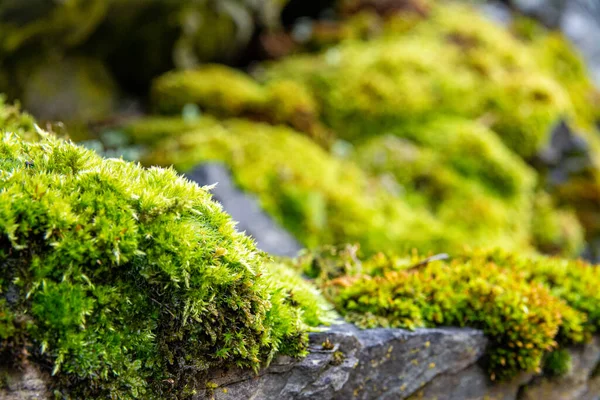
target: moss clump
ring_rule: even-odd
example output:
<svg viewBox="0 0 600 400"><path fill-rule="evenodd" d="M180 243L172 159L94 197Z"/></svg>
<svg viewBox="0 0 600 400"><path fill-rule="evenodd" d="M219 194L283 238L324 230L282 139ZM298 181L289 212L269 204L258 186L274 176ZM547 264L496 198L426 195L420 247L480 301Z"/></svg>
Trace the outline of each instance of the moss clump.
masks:
<svg viewBox="0 0 600 400"><path fill-rule="evenodd" d="M356 148L354 158L363 169L377 176L413 206L424 206L446 225L452 225L477 237L484 237L498 245L513 246L518 243L525 247L530 241L531 204L535 182L534 173L525 163L508 150L496 136L483 125L465 120L445 118L419 124L407 125L395 130L390 130L388 135L376 137L368 140Z"/></svg>
<svg viewBox="0 0 600 400"><path fill-rule="evenodd" d="M116 159L103 160L92 152L43 133L34 141L27 141L12 130L27 129L27 116L5 127L0 144L0 262L3 272L0 282L0 349L3 359L13 363L34 362L53 374L56 393L74 398L187 398L193 394L205 370L234 365L255 368L267 364L276 353L298 356L305 353L307 326L327 322L327 312L315 291L278 265L271 271L264 256L255 249L252 240L235 230L234 223L204 189L177 176L173 170L148 169ZM11 114L10 108L2 107L0 115Z"/></svg>
<svg viewBox="0 0 600 400"><path fill-rule="evenodd" d="M534 205L532 223L532 234L534 246L542 252L546 254L556 255L561 254L568 256L581 254L584 243L584 231L574 212L569 210L560 210L556 208L551 197L547 193L541 192L536 194Z"/></svg>
<svg viewBox="0 0 600 400"><path fill-rule="evenodd" d="M391 257L379 254L365 260L357 259L351 248L333 250L329 249L300 258L296 265L315 278L327 296L345 318L363 327L388 327L409 328L441 326L466 326L482 329L490 339L488 368L493 379L510 378L522 371L540 371L545 354L563 345L586 342L599 327L598 310L600 299L594 289L600 282L600 272L584 263L537 256L518 256L501 252L486 253L482 252L468 253L449 261L434 261L417 257Z"/></svg>
<svg viewBox="0 0 600 400"><path fill-rule="evenodd" d="M564 349L559 349L553 351L546 355L544 362L543 371L546 376L555 377L564 376L571 370L572 366L572 362L570 353Z"/></svg>
<svg viewBox="0 0 600 400"><path fill-rule="evenodd" d="M195 70L176 72L171 72L157 79L153 86L153 97L156 111L163 113L179 113L186 104L196 104L202 108L215 114L222 116L243 115L257 112L267 99L261 86L243 73L224 66L214 65L208 65Z"/></svg>
<svg viewBox="0 0 600 400"><path fill-rule="evenodd" d="M219 117L242 117L274 124L283 124L304 132L323 145L330 144L330 134L318 120L318 107L310 92L304 86L293 80L280 80L263 86L244 73L222 65L208 65L187 71L174 71L160 77L153 82L152 93L154 108L158 113L170 115L180 114L186 105L196 105L203 111Z"/></svg>
<svg viewBox="0 0 600 400"><path fill-rule="evenodd" d="M240 120L218 120L205 116L192 121L170 117L156 117L132 123L123 129L136 144L146 145L150 149L143 162L148 165L172 165L184 172L203 162L218 160L229 166L238 185L243 189L258 196L264 209L310 248L325 244L359 243L365 253L413 248L449 252L462 249L465 244L527 251L539 243L539 249L558 254L573 255L582 248L579 224L562 212L560 218L548 217L547 222L561 227L552 231L553 247L539 241L531 227L535 185L535 175L525 163L504 147L501 141L482 125L457 118L443 118L424 124L407 125L385 136L373 138L349 150L343 159L331 155L298 133L286 128Z"/></svg>
<svg viewBox="0 0 600 400"><path fill-rule="evenodd" d="M31 133L35 131L35 120L30 116L20 112L20 106L6 103L4 96L0 95L0 133L11 132L21 135L31 136Z"/></svg>
<svg viewBox="0 0 600 400"><path fill-rule="evenodd" d="M427 121L440 114L451 114L484 120L513 151L527 158L532 156L547 142L551 126L564 115L576 121L585 120L591 130L590 120L600 109L597 102L581 101L595 94L586 76L576 64L577 57L552 42L531 44L523 42L509 32L482 17L471 7L440 3L432 7L428 16L417 20L403 15L391 18L383 27L380 37L369 41L345 40L318 55L300 55L269 65L261 78L267 81L290 78L308 86L322 109L321 119L341 137L353 141L361 140L365 137L385 133L390 129L414 120ZM563 70L565 64L571 67L572 74ZM567 90L560 85L569 79Z"/></svg>

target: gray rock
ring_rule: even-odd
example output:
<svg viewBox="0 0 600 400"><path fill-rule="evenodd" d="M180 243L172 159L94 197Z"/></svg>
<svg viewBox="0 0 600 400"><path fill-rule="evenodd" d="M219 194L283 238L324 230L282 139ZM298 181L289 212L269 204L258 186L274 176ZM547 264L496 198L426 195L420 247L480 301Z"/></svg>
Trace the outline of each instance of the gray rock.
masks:
<svg viewBox="0 0 600 400"><path fill-rule="evenodd" d="M239 369L212 371L208 377L209 385L201 384L202 388L192 399L237 400L287 400L406 399L465 400L488 399L502 400L555 399L573 399L598 400L600 392L600 380L596 375L600 358L600 342L598 338L588 345L570 349L574 368L565 376L552 381L526 373L509 382L492 383L480 363L488 341L479 330L446 328L409 331L398 329L378 329L360 330L348 323L341 323L327 330L310 334L310 351L306 358L299 360L283 356L276 358L269 367L256 373ZM33 368L29 367L22 371L0 370L0 400L48 399L47 378Z"/></svg>
<svg viewBox="0 0 600 400"><path fill-rule="evenodd" d="M573 348L569 350L572 362L572 368L566 375L558 378L553 378L537 377L534 381L523 388L518 400L535 400L539 399L550 400L577 400L582 398L586 393L597 398L600 392L590 378L600 360L600 341L596 337L592 342L577 348Z"/></svg>
<svg viewBox="0 0 600 400"><path fill-rule="evenodd" d="M262 210L257 199L237 188L227 167L218 163L207 163L198 166L186 174L188 178L202 186L217 184L211 191L215 200L222 204L224 210L238 222L237 226L240 231L244 231L255 239L259 248L264 251L278 256L295 256L302 248L299 242Z"/></svg>
<svg viewBox="0 0 600 400"><path fill-rule="evenodd" d="M505 3L498 1L491 1L480 4L479 7L482 13L489 18L502 26L507 27L512 23L513 19L513 15L512 11Z"/></svg>
<svg viewBox="0 0 600 400"><path fill-rule="evenodd" d="M428 382L445 373L464 369L478 360L483 354L487 341L481 332L470 329L420 329L413 332L399 329L381 329L359 330L348 323L332 327L329 331L311 335L311 352L304 360L296 361L286 358L280 358L257 376L241 371L218 372L209 380L219 386L213 393L204 392L197 395L196 400L213 397L217 400L274 399L282 400L301 399L405 399ZM327 340L334 345L332 349L326 351L321 344Z"/></svg>
<svg viewBox="0 0 600 400"><path fill-rule="evenodd" d="M494 399L495 400L516 400L521 386L532 378L532 374L522 374L516 378L508 382L495 383L490 380L489 375L479 363L477 363L461 371L453 371L437 378L413 395L410 399L463 400Z"/></svg>
<svg viewBox="0 0 600 400"><path fill-rule="evenodd" d="M538 154L537 168L545 172L547 185L551 188L564 183L571 178L580 174L594 167L590 149L586 140L581 136L572 131L565 121L561 121L553 128L549 144Z"/></svg>

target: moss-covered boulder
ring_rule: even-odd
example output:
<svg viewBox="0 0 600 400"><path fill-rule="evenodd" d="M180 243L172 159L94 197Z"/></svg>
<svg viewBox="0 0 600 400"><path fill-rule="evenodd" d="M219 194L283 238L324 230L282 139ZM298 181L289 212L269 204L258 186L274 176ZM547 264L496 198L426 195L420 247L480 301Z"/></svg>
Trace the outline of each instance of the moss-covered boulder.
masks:
<svg viewBox="0 0 600 400"><path fill-rule="evenodd" d="M33 128L31 121L0 104L1 137L0 148L0 320L0 353L3 364L34 363L53 376L54 391L60 397L140 399L188 398L203 384L202 375L212 368L236 366L256 369L269 363L275 354L304 355L308 326L327 322L328 309L317 293L282 266L269 267L265 255L257 251L251 239L236 231L235 224L212 199L208 191L178 176L172 169L148 169L117 159L106 160L85 149Z"/></svg>

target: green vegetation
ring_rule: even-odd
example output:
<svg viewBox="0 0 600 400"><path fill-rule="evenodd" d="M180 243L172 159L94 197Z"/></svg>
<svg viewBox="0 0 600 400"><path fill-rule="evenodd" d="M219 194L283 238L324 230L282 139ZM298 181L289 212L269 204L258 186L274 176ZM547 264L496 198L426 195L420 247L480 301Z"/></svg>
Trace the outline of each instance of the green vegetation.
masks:
<svg viewBox="0 0 600 400"><path fill-rule="evenodd" d="M600 282L600 272L586 263L539 256L525 256L502 252L481 252L465 253L449 261L427 261L415 255L407 258L387 256L381 254L362 260L357 258L357 247L329 248L306 254L296 262L296 267L313 277L336 308L346 319L366 328L381 326L413 329L419 327L449 326L466 326L482 329L490 339L488 368L493 379L508 379L523 371L541 371L542 361L546 356L545 368L556 373L564 373L569 364L559 346L586 342L600 327L599 309L600 299L596 289Z"/></svg>
<svg viewBox="0 0 600 400"><path fill-rule="evenodd" d="M581 60L560 36L538 29L535 34L523 35L524 28L515 25L514 33L491 23L468 7L455 4L432 5L426 15L399 14L384 21L365 13L352 17L321 53L296 55L264 65L256 74L258 80L225 67L209 65L191 71L173 72L157 79L153 87L153 103L157 111L173 117L151 120L158 128L143 120L125 127L135 141L153 147L154 141L168 137L176 156L163 152L164 142L144 161L176 166L181 172L204 160L217 159L227 163L241 188L259 195L264 208L282 222L307 246L359 242L366 253L414 246L422 250L451 251L464 245L498 247L517 250L536 249L545 253L569 256L580 254L586 240L592 240L600 228L592 199L586 200L600 182L595 171L578 180L583 187L573 192L571 185L546 190L544 171L536 171L527 165L547 144L552 127L562 118L579 128L592 149L600 149L593 125L600 112L600 103L593 101L598 94L587 76ZM352 180L367 181L385 193L383 203L401 207L403 215L389 218L387 240L371 240L373 222L361 223L361 237L335 226L343 213L327 211L325 219L317 200L301 201L310 212L288 213L276 186L251 184L245 176L250 166L261 162L274 183L283 180L275 171L282 165L308 175L306 163L285 155L280 161L239 157L225 156L228 147L246 154L248 145L265 155L288 151L274 139L258 139L262 125L221 120L222 129L198 119L193 127L175 116L191 104L218 118L240 118L272 124L283 124L304 133L329 150L333 157L321 152L321 158L346 158L345 163L357 164L367 175ZM312 180L321 179L320 183L296 186L296 198L334 197L319 193L352 185L347 178L330 181L314 167ZM426 228L422 239L395 233L397 223L410 227L409 219L432 220L444 232L429 239L425 235L439 230ZM356 35L354 23L379 20L380 29L378 34ZM219 131L218 135L232 134L229 143L199 148ZM369 213L369 207L349 209L349 203L344 206L345 213ZM262 141L258 145L243 144L247 136ZM361 198L365 189L346 189Z"/></svg>
<svg viewBox="0 0 600 400"><path fill-rule="evenodd" d="M0 262L3 272L0 282L0 350L2 359L14 364L33 361L52 373L55 393L73 398L165 399L191 397L208 369L238 365L256 369L269 363L275 354L305 355L309 327L327 323L332 316L318 293L282 265L272 265L265 255L257 251L251 239L235 231L234 223L204 189L177 176L173 169L145 168L116 159L104 160L92 152L41 131L31 131L31 118L17 114L13 107L1 106L0 113L3 122L0 154Z"/></svg>
<svg viewBox="0 0 600 400"><path fill-rule="evenodd" d="M360 242L366 252L375 252L381 249L388 249L422 247L433 250L458 247L462 241L453 229L444 230L425 209L412 209L402 200L388 193L353 164L334 158L308 138L289 129L241 120L217 121L203 116L202 128L182 131L159 143L143 162L150 165L174 165L179 171L187 171L199 163L209 161L222 161L230 167L236 181L241 188L258 195L263 208L305 244L311 248L326 243ZM165 129L148 128L147 134L164 135ZM128 128L140 136L142 131L139 125Z"/></svg>
<svg viewBox="0 0 600 400"><path fill-rule="evenodd" d="M581 59L564 38L522 18L509 29L494 25L466 5L425 0L422 12L380 15L367 10L327 26L316 23L305 43L292 43L294 55L262 64L249 73L209 62L231 60L253 38L261 43L275 33L285 46L284 32L269 32L285 0L180 3L90 0L48 5L15 26L4 18L22 7L17 0L8 0L0 9L0 91L21 99L36 115L99 122L104 132L73 124L67 131L108 159L41 130L30 117L0 97L0 279L0 357L16 365L32 362L52 375L56 396L65 398L182 399L218 385L202 379L210 369L237 367L259 369L277 354L300 356L306 354L307 332L331 321L336 311L362 328L460 326L481 329L490 339L488 366L492 379L508 379L525 370L561 376L571 368L566 346L584 343L600 330L600 270L583 262L543 256L575 257L600 238L600 92L592 85ZM212 160L226 164L239 188L257 196L263 208L310 250L297 259L273 261L240 232L206 190L176 175ZM557 184L540 158L558 121L566 121L582 144L576 166ZM118 85L128 82L124 92L148 93L149 115L132 121L125 115L102 122L117 106ZM417 254L449 253L450 260L425 260ZM140 27L127 38L121 26ZM343 363L345 355L336 351L333 363ZM149 168L117 158L120 154ZM302 278L299 271L311 277L316 285ZM108 49L102 40L119 45Z"/></svg>

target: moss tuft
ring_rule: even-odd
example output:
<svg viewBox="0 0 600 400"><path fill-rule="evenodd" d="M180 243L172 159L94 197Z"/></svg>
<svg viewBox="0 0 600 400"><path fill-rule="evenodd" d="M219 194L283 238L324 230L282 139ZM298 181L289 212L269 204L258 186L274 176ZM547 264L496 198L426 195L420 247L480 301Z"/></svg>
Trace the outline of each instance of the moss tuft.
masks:
<svg viewBox="0 0 600 400"><path fill-rule="evenodd" d="M4 272L0 280L0 346L2 357L14 363L35 362L53 375L56 393L74 398L188 398L207 369L232 366L258 368L267 364L276 353L298 356L305 354L307 326L328 322L329 313L317 292L282 266L268 267L269 260L256 249L252 240L235 230L234 223L204 189L179 177L172 169L145 168L116 159L103 160L90 151L42 132L35 141L27 141L31 121L3 105L0 114L7 121L0 145L0 263Z"/></svg>
<svg viewBox="0 0 600 400"><path fill-rule="evenodd" d="M508 379L523 371L541 371L543 359L552 360L562 351L556 347L586 342L600 326L598 311L600 299L595 288L600 282L600 272L585 263L538 256L519 256L501 251L464 253L450 261L423 260L415 254L410 257L398 257L379 254L367 259L358 259L350 246L339 250L325 249L320 252L305 255L296 261L296 267L313 276L326 295L346 319L364 328L383 327L409 328L444 326L466 326L482 329L491 341L488 350L488 365L492 379ZM558 351L554 356L548 353Z"/></svg>

